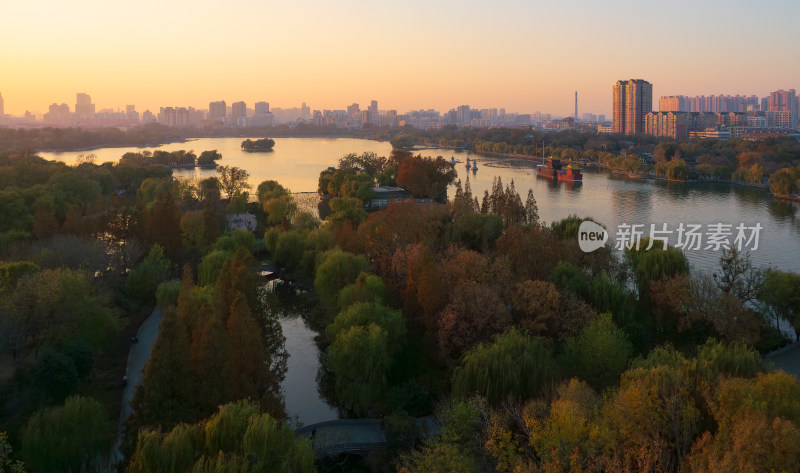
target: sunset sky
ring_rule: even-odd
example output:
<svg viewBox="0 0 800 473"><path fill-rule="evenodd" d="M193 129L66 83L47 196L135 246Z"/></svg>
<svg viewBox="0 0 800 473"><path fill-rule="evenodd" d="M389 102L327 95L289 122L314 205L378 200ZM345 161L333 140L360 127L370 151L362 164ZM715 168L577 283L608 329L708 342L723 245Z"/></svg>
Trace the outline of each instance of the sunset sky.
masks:
<svg viewBox="0 0 800 473"><path fill-rule="evenodd" d="M800 87L800 2L793 0L680 0L660 1L513 0L477 1L407 0L400 2L353 0L211 1L145 0L124 3L105 0L43 1L0 0L0 89L7 113L21 115L26 110L46 112L49 104L66 102L74 110L75 92L89 92L98 110L135 104L138 111L157 111L160 106L192 106L206 109L210 100L268 101L274 107L295 107L304 101L313 109L340 109L356 101L365 109L371 99L378 99L381 109L409 110L429 107L444 111L465 103L475 108L504 107L510 112L572 114L574 90L580 93L580 112L611 113L611 88L618 79L641 78L653 82L654 106L661 95L742 94L764 96L773 90Z"/></svg>

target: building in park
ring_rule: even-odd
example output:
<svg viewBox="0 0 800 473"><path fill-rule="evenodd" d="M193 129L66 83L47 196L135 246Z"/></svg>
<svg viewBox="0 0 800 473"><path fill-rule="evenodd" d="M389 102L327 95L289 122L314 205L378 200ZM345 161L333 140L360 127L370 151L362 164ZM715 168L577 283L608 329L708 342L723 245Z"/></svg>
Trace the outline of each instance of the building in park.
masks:
<svg viewBox="0 0 800 473"><path fill-rule="evenodd" d="M371 189L374 195L367 204L366 209L368 211L375 211L385 209L393 202L399 202L411 200L414 200L411 194L406 190L400 187L378 186Z"/></svg>
<svg viewBox="0 0 800 473"><path fill-rule="evenodd" d="M632 79L627 81L620 80L613 86L613 129L615 133L629 134L638 134L645 133L645 116L652 111L652 84L642 79Z"/></svg>

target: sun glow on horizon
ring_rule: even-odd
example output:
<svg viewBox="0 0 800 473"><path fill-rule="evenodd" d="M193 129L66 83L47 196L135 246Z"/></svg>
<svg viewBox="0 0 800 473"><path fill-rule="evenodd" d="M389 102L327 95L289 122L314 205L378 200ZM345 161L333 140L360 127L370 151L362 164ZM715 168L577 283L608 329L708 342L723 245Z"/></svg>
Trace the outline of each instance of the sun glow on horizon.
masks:
<svg viewBox="0 0 800 473"><path fill-rule="evenodd" d="M580 0L530 2L506 0L493 3L413 0L395 5L363 0L271 2L236 0L227 3L147 0L133 4L80 0L73 2L5 2L0 8L4 26L0 31L0 89L7 113L45 112L50 103L65 103L74 108L76 91L90 94L98 110L134 104L139 112L170 106L208 107L209 101L268 101L274 107L297 107L304 101L313 109L342 109L350 103L378 100L381 109L407 110L433 107L443 112L465 103L474 108L505 107L509 112L571 114L575 89L580 93L579 112L611 113L611 88L618 79L644 78L653 84L654 95L767 94L770 90L800 88L800 46L795 33L800 4L781 0L753 4L742 0L699 2L677 1L653 6L627 0L612 0L601 5Z"/></svg>

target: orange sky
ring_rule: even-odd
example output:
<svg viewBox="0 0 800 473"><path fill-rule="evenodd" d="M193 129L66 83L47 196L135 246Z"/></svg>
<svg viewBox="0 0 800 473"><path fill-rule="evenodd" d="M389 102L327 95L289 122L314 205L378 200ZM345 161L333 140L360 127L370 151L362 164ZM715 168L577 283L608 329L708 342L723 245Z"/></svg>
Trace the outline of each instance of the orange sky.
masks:
<svg viewBox="0 0 800 473"><path fill-rule="evenodd" d="M45 112L50 102L67 103L74 109L76 91L88 92L99 109L135 104L138 111L166 106L193 106L206 109L210 100L269 101L272 107L294 107L305 101L313 109L340 109L355 101L365 107L372 98L378 100L381 109L435 108L444 111L466 103L475 108L504 107L510 112L572 114L574 90L580 93L580 112L610 113L611 87L617 79L642 78L654 83L654 96L680 94L755 94L761 96L780 88L800 88L800 43L796 34L800 1L671 1L654 8L649 2L627 0L495 1L408 0L403 2L293 0L205 2L143 0L129 3L88 0L27 2L0 0L0 89L7 113L19 115L27 110Z"/></svg>

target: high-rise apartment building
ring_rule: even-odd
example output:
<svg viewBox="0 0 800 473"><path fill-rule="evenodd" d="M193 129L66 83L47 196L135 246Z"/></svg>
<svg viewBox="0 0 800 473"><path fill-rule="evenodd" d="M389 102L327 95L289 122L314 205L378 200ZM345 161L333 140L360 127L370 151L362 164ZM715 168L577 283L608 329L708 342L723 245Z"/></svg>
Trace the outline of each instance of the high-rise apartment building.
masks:
<svg viewBox="0 0 800 473"><path fill-rule="evenodd" d="M790 128L796 128L798 124L798 98L794 89L780 90L771 92L768 103L768 116L773 117L771 125Z"/></svg>
<svg viewBox="0 0 800 473"><path fill-rule="evenodd" d="M459 124L469 124L472 118L472 114L469 105L463 105L456 108L456 119Z"/></svg>
<svg viewBox="0 0 800 473"><path fill-rule="evenodd" d="M135 122L139 122L139 114L135 109L135 105L126 105L126 118L128 121Z"/></svg>
<svg viewBox="0 0 800 473"><path fill-rule="evenodd" d="M70 117L70 111L69 107L66 103L58 104L54 103L49 106L49 113L45 113L43 118L45 122L55 124L65 124L69 121Z"/></svg>
<svg viewBox="0 0 800 473"><path fill-rule="evenodd" d="M662 96L659 101L659 111L664 112L687 112L691 111L691 105L689 97L679 95L677 96Z"/></svg>
<svg viewBox="0 0 800 473"><path fill-rule="evenodd" d="M255 116L260 116L265 115L270 112L269 103L264 101L260 102L256 102L254 105L254 112Z"/></svg>
<svg viewBox="0 0 800 473"><path fill-rule="evenodd" d="M91 98L88 94L84 93L77 93L76 98L75 114L81 118L86 118L90 117L95 114L95 105L91 102Z"/></svg>
<svg viewBox="0 0 800 473"><path fill-rule="evenodd" d="M376 123L377 125L379 118L378 103L376 100L372 100L369 107L368 106L369 117L369 121L372 123Z"/></svg>
<svg viewBox="0 0 800 473"><path fill-rule="evenodd" d="M638 79L633 79L626 81L619 80L613 88L613 129L615 133L638 134L645 132L645 116L652 111L652 84L644 80Z"/></svg>
<svg viewBox="0 0 800 473"><path fill-rule="evenodd" d="M231 118L230 122L235 126L246 126L246 121L247 109L246 104L243 100L238 102L232 103L231 108Z"/></svg>
<svg viewBox="0 0 800 473"><path fill-rule="evenodd" d="M222 101L210 102L209 105L209 120L213 122L221 121L225 121L227 114L227 103L223 100Z"/></svg>

